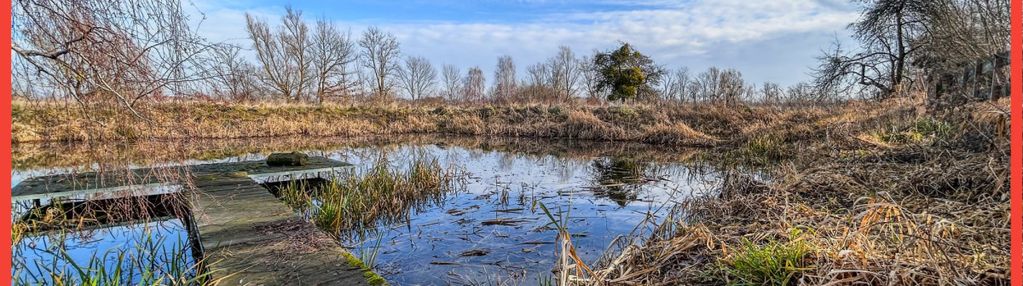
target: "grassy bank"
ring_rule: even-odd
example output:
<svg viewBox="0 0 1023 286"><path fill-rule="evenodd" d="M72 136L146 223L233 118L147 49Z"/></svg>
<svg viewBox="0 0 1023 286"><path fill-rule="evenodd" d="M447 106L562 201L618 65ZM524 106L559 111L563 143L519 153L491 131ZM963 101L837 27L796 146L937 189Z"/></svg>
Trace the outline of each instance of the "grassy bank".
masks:
<svg viewBox="0 0 1023 286"><path fill-rule="evenodd" d="M347 106L343 105L264 104L221 104L205 102L172 102L152 103L140 109L144 119L110 108L99 107L86 113L74 106L56 102L14 101L13 114L14 122L13 141L17 143L171 139L195 139L312 136L351 136L436 133L472 135L585 139L596 140L632 141L673 145L713 145L731 141L749 132L781 122L800 123L804 120L819 120L830 113L820 108L790 108L708 105L681 105L666 107L654 105L593 106L545 105L472 105L468 106L389 104Z"/></svg>
<svg viewBox="0 0 1023 286"><path fill-rule="evenodd" d="M1007 101L970 104L950 111L919 115L908 109L886 109L880 117L865 109L862 114L845 113L851 119L847 125L834 125L821 129L806 124L763 132L756 140L748 140L730 152L756 158L787 149L796 154L777 153L782 157L764 180L733 173L718 187L719 193L686 202L658 230L638 245L619 247L594 266L596 270L583 276L583 284L622 285L720 284L741 285L958 285L1007 285L1009 272L1009 230Z"/></svg>
<svg viewBox="0 0 1023 286"><path fill-rule="evenodd" d="M642 143L538 138L504 137L450 136L441 134L410 134L357 137L330 137L312 138L296 137L182 140L161 140L126 142L83 142L75 143L51 142L14 144L12 160L14 170L24 171L39 168L70 168L97 165L150 165L179 163L186 160L213 160L255 154L266 155L275 152L305 151L312 152L331 152L348 148L398 148L405 145L426 146L457 146L474 149L491 150L540 156L550 155L569 158L586 158L628 155L656 162L673 162L688 161L699 157L707 150L699 148L680 148Z"/></svg>

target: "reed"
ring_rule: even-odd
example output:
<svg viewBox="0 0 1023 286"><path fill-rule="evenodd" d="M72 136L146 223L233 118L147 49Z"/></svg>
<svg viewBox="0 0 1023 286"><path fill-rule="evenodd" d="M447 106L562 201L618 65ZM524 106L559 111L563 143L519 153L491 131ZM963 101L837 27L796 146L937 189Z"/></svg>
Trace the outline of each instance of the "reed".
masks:
<svg viewBox="0 0 1023 286"><path fill-rule="evenodd" d="M455 167L444 168L435 158L418 157L410 161L406 168L394 168L386 158L381 158L364 170L347 170L336 173L324 183L316 185L309 185L298 183L286 185L280 192L284 200L290 204L301 208L308 206L312 221L320 227L337 235L342 235L354 230L372 229L379 223L394 223L406 221L411 213L421 209L429 204L441 202L447 193L458 189L462 182L462 173Z"/></svg>
<svg viewBox="0 0 1023 286"><path fill-rule="evenodd" d="M701 284L783 285L1006 285L1009 278L1008 254L1004 247L1008 217L1008 139L1003 129L1008 120L1005 100L961 106L959 110L921 114L910 108L890 108L827 116L794 125L784 122L750 126L748 139L735 151L727 152L725 159L771 165L760 178L739 172L727 173L716 192L684 202L650 236L636 239L642 243L614 247L594 268L594 275L579 284L614 285Z"/></svg>
<svg viewBox="0 0 1023 286"><path fill-rule="evenodd" d="M214 262L199 263L204 258L194 258L188 241L180 238L176 241L170 241L165 237L159 237L147 230L142 236L122 247L112 248L104 252L94 252L88 257L74 257L65 249L62 243L53 244L39 251L44 257L34 261L14 260L14 274L12 285L176 285L200 285L215 284L216 280L212 278L213 273L205 270L204 266L210 265ZM57 235L58 240L70 234L62 233Z"/></svg>

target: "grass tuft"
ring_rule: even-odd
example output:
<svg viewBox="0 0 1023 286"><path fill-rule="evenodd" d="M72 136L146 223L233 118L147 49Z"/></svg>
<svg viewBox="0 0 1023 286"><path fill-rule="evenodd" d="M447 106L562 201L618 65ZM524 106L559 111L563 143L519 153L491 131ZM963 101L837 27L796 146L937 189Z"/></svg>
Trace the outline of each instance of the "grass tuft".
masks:
<svg viewBox="0 0 1023 286"><path fill-rule="evenodd" d="M792 285L809 264L807 260L813 250L800 236L798 231L793 231L788 242L781 242L773 240L761 245L756 244L744 238L737 252L724 259L724 269L732 280L728 281L730 285Z"/></svg>

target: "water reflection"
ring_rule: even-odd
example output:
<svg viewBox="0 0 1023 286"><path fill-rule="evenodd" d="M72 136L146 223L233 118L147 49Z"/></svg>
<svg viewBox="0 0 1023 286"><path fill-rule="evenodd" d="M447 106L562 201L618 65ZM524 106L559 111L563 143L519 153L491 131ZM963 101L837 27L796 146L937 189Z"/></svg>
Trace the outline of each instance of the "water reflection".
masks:
<svg viewBox="0 0 1023 286"><path fill-rule="evenodd" d="M518 284L534 284L551 272L556 258L555 231L537 205L541 203L568 217L568 227L580 257L595 262L614 238L620 235L642 235L651 226L642 222L657 222L672 203L709 191L718 180L717 173L705 168L692 168L686 163L658 163L627 156L557 156L550 154L494 151L445 145L405 145L392 148L355 148L326 152L329 156L361 166L373 166L385 153L394 168L402 168L410 160L424 156L436 158L442 165L458 167L469 174L464 188L450 193L440 201L414 209L400 221L380 221L376 227L360 230L360 235L342 236L342 242L360 256L369 258L384 277L398 285L463 283L513 279Z"/></svg>
<svg viewBox="0 0 1023 286"><path fill-rule="evenodd" d="M637 192L642 189L643 184L650 180L646 172L650 164L644 162L640 162L635 159L627 157L610 157L608 158L600 158L593 161L594 185L594 194L598 197L607 198L613 201L622 207L626 206L629 202L637 200L638 196Z"/></svg>
<svg viewBox="0 0 1023 286"><path fill-rule="evenodd" d="M644 145L534 140L499 140L491 138L447 138L417 137L410 141L337 142L321 138L278 144L274 142L244 142L240 147L230 143L179 143L156 147L156 158L175 158L169 161L153 162L146 152L130 149L116 159L129 161L132 166L187 164L263 159L268 151L288 151L299 150L355 164L360 171L386 157L390 167L403 169L415 158L435 158L440 165L458 168L467 172L465 186L435 199L423 200L393 218L367 222L355 235L339 233L340 243L371 264L388 280L398 285L463 283L494 284L497 280L519 284L534 284L549 276L557 255L554 243L556 232L537 205L541 203L568 217L568 227L580 257L592 263L602 255L610 242L620 235L642 236L650 231L648 222L663 220L665 211L688 197L711 191L721 178L713 166L691 159L694 151L659 149ZM111 247L122 247L132 241L123 237L145 237L164 238L161 244L174 246L175 238L188 237L187 222L173 216L113 227L105 221L88 236L75 234L63 237L47 235L25 235L18 246L20 254L16 258L23 272L38 272L41 268L32 268L36 263L53 264L42 257L40 245L67 245L94 250L86 253L103 253ZM77 166L49 165L21 168L13 173L14 177L66 169L81 170L97 165L77 156L59 154L83 164ZM54 159L19 158L17 162L64 162ZM53 209L76 209L76 205L64 205ZM22 209L47 209L37 205L28 205ZM28 281L35 278L16 273ZM112 160L103 156L97 161ZM35 249L21 243L34 244Z"/></svg>
<svg viewBox="0 0 1023 286"><path fill-rule="evenodd" d="M187 280L196 277L201 252L194 240L195 233L190 214L179 194L156 193L143 191L129 192L123 191L113 198L97 199L105 197L98 194L88 196L92 200L69 197L24 200L15 202L14 214L12 272L15 285L75 285L90 281L101 284L138 284L171 283L175 279Z"/></svg>
<svg viewBox="0 0 1023 286"><path fill-rule="evenodd" d="M194 266L197 260L190 240L185 221L172 217L164 217L146 221L123 224L109 224L74 232L56 230L24 234L13 247L12 270L14 285L55 285L58 280L68 285L77 285L83 281L98 280L104 285L119 283L129 285L149 285L162 278L166 284L171 277L193 277L196 273Z"/></svg>

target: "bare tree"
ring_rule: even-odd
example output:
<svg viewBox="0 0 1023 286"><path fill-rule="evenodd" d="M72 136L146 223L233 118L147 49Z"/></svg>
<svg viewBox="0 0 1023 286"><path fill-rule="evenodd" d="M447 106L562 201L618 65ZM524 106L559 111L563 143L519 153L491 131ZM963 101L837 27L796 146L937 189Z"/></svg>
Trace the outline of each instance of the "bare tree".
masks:
<svg viewBox="0 0 1023 286"><path fill-rule="evenodd" d="M903 86L903 82L912 80L907 70L911 67L908 62L923 46L923 42L919 41L927 31L927 16L932 0L865 0L859 19L852 23L853 36L860 42L859 50L851 53L843 50L837 42L832 50L820 57L820 65L814 69L817 90L831 90L835 89L850 90L856 85L867 88L858 91L876 94L880 98L888 97Z"/></svg>
<svg viewBox="0 0 1023 286"><path fill-rule="evenodd" d="M667 76L659 85L659 92L661 95L662 99L666 100L670 100L674 99L675 91L677 88L677 84L673 76ZM672 71L666 69L666 72L670 74Z"/></svg>
<svg viewBox="0 0 1023 286"><path fill-rule="evenodd" d="M721 71L718 67L711 67L696 76L694 83L695 94L699 101L716 101L720 99L719 95L721 94L719 87L719 83Z"/></svg>
<svg viewBox="0 0 1023 286"><path fill-rule="evenodd" d="M527 67L528 77L528 84L536 86L545 86L549 85L551 77L551 73L548 65L540 63L534 64Z"/></svg>
<svg viewBox="0 0 1023 286"><path fill-rule="evenodd" d="M339 93L348 95L350 89L354 85L350 66L356 59L354 44L351 40L349 32L342 32L333 24L324 20L319 20L316 24L315 31L312 37L312 46L311 55L315 72L315 93L317 101L322 103L328 95Z"/></svg>
<svg viewBox="0 0 1023 286"><path fill-rule="evenodd" d="M404 67L398 70L398 79L401 83L401 85L409 95L412 100L420 99L425 95L431 93L436 83L437 72L429 61L423 57L409 57L406 58Z"/></svg>
<svg viewBox="0 0 1023 286"><path fill-rule="evenodd" d="M452 65L444 65L442 69L442 74L445 87L445 91L449 100L454 100L462 90L461 83L460 85L461 77L460 72L458 68Z"/></svg>
<svg viewBox="0 0 1023 286"><path fill-rule="evenodd" d="M698 74L692 82L690 87L698 100L703 100L717 102L723 102L727 104L734 104L744 100L751 94L752 86L747 84L743 78L741 73L734 69L722 69L715 67L710 67L704 72Z"/></svg>
<svg viewBox="0 0 1023 286"><path fill-rule="evenodd" d="M685 102L692 92L691 89L692 85L689 73L688 68L684 67L673 70L666 70L663 80L660 84L660 92L665 100L671 100L681 102Z"/></svg>
<svg viewBox="0 0 1023 286"><path fill-rule="evenodd" d="M212 50L213 52L215 65L210 69L213 90L222 97L240 101L246 101L254 99L258 91L258 79L256 75L256 68L242 57L240 53L241 48L234 45L222 44Z"/></svg>
<svg viewBox="0 0 1023 286"><path fill-rule="evenodd" d="M363 34L359 42L359 46L363 48L362 55L362 62L363 66L372 72L374 82L373 91L377 98L385 98L389 96L392 84L388 77L394 75L399 68L398 58L400 53L399 44L396 38L391 34L383 31L376 27L369 27Z"/></svg>
<svg viewBox="0 0 1023 286"><path fill-rule="evenodd" d="M686 98L691 96L692 92L691 89L692 85L690 76L688 68L684 67L681 67L675 71L665 78L672 78L675 83L675 85L672 91L673 97L677 99L680 102L686 102Z"/></svg>
<svg viewBox="0 0 1023 286"><path fill-rule="evenodd" d="M595 98L603 98L598 87L598 84L600 77L599 71L595 68L592 57L584 56L578 63L578 68L581 75L580 80L586 96L592 99Z"/></svg>
<svg viewBox="0 0 1023 286"><path fill-rule="evenodd" d="M266 21L257 19L250 14L246 14L247 30L263 73L262 81L278 92L283 97L292 100L302 100L305 90L311 81L313 57L309 55L310 45L308 26L301 20L301 13L288 7L286 15L282 19L282 25L275 34Z"/></svg>
<svg viewBox="0 0 1023 286"><path fill-rule="evenodd" d="M807 104L814 104L822 102L825 98L822 93L818 92L818 88L812 84L801 82L787 88L785 94L785 101L790 103Z"/></svg>
<svg viewBox="0 0 1023 286"><path fill-rule="evenodd" d="M720 74L718 81L718 85L720 94L720 98L724 99L725 103L729 105L732 105L743 101L750 91L741 74L738 70L732 69L725 69Z"/></svg>
<svg viewBox="0 0 1023 286"><path fill-rule="evenodd" d="M1009 1L1003 0L928 0L923 14L926 21L925 33L914 42L924 46L920 48L920 56L912 61L923 68L944 69L956 68L955 65L965 60L974 60L987 57L993 54L1007 50L1009 45L1009 35L1011 31L1009 23Z"/></svg>
<svg viewBox="0 0 1023 286"><path fill-rule="evenodd" d="M370 72L363 69L359 69L355 72L356 80L355 88L353 89L357 96L363 99L367 99L371 98L375 95L374 91L375 87L375 78Z"/></svg>
<svg viewBox="0 0 1023 286"><path fill-rule="evenodd" d="M34 76L31 80L62 97L76 100L84 108L89 101L111 99L121 104L137 116L135 105L142 99L160 97L170 92L176 95L184 92L185 85L206 80L207 52L211 47L188 26L188 19L178 1L112 1L89 0L77 1L35 0L17 0L12 3L12 49L16 63L12 67L32 69L18 74Z"/></svg>
<svg viewBox="0 0 1023 286"><path fill-rule="evenodd" d="M279 39L275 37L266 21L258 19L249 14L246 14L247 31L251 40L253 41L252 48L256 53L257 59L261 65L262 75L261 80L286 98L290 98L293 92L292 87L295 83L292 82L292 74L291 70L295 67L290 63L282 44L279 43Z"/></svg>
<svg viewBox="0 0 1023 286"><path fill-rule="evenodd" d="M496 99L503 100L511 100L515 95L517 88L516 83L517 83L515 66L511 56L503 56L498 58L497 69L496 67L494 78L495 82L494 87L494 95Z"/></svg>
<svg viewBox="0 0 1023 286"><path fill-rule="evenodd" d="M527 80L529 100L535 100L550 101L554 99L556 90L554 88L554 78L549 65L545 63L537 63L527 67L528 78Z"/></svg>
<svg viewBox="0 0 1023 286"><path fill-rule="evenodd" d="M575 87L580 77L577 60L575 55L569 47L560 45L558 54L548 61L550 66L551 74L553 78L553 87L559 92L561 97L565 98L569 98L575 95Z"/></svg>
<svg viewBox="0 0 1023 286"><path fill-rule="evenodd" d="M766 82L762 84L760 91L762 101L766 103L773 104L777 104L781 100L782 92L783 92L781 88L778 84L771 82Z"/></svg>
<svg viewBox="0 0 1023 286"><path fill-rule="evenodd" d="M473 67L469 69L467 74L463 81L463 99L467 101L476 102L480 102L484 99L485 91L485 78L482 70L478 67Z"/></svg>
<svg viewBox="0 0 1023 286"><path fill-rule="evenodd" d="M294 99L301 100L306 95L305 91L312 79L312 67L313 59L310 55L310 48L311 44L308 25L302 20L302 11L294 10L290 6L286 8L286 13L282 20L282 25L283 29L279 35L281 43L284 45L284 50L293 60L296 66L294 76L296 80Z"/></svg>

